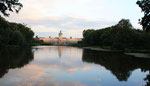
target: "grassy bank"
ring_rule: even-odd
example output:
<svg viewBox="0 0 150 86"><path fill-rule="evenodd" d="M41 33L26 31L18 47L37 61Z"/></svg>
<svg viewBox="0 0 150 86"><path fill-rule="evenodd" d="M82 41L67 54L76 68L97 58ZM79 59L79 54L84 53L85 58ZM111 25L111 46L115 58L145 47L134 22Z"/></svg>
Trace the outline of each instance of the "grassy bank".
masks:
<svg viewBox="0 0 150 86"><path fill-rule="evenodd" d="M137 49L131 48L133 49L129 48L131 49L127 48L126 48L123 50L112 49L111 47L105 46L106 47L102 46L104 47L98 46L85 46L87 47L83 46L81 46L85 49L88 49L102 51L114 51L119 52L132 53L150 53L150 49Z"/></svg>

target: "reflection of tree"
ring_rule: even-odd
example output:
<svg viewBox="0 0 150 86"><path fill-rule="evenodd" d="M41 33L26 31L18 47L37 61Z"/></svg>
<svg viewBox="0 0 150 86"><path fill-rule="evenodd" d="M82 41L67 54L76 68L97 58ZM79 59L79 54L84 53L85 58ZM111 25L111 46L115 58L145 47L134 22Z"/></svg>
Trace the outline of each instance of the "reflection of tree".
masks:
<svg viewBox="0 0 150 86"><path fill-rule="evenodd" d="M8 49L0 50L0 77L2 77L7 73L9 69L20 68L27 64L31 61L33 60L33 56L32 52L30 48L26 49L22 49L16 48L18 49L12 48L14 49Z"/></svg>
<svg viewBox="0 0 150 86"><path fill-rule="evenodd" d="M146 77L146 78L143 79L146 81L147 81L145 86L150 86L150 70L149 73Z"/></svg>
<svg viewBox="0 0 150 86"><path fill-rule="evenodd" d="M133 70L140 68L142 72L143 71L147 71L150 70L150 59L146 59L136 58L132 56L124 55L123 53L117 52L104 52L96 51L88 50L84 50L83 53L83 58L82 56L83 61L87 62L92 63L98 64L103 66L107 69L111 71L113 75L114 74L116 76L119 81L127 81Z"/></svg>

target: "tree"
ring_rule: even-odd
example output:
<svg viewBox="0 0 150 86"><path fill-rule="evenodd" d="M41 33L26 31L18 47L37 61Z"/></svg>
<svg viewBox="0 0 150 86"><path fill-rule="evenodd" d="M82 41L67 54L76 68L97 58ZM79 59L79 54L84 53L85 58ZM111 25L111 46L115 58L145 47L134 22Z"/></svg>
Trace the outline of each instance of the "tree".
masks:
<svg viewBox="0 0 150 86"><path fill-rule="evenodd" d="M121 28L124 29L133 29L133 28L132 24L131 24L129 19L121 19L117 25Z"/></svg>
<svg viewBox="0 0 150 86"><path fill-rule="evenodd" d="M30 45L32 43L33 39L34 33L31 29L32 28L29 28L23 24L15 23L6 21L4 18L0 17L0 48L8 45L18 45L16 46Z"/></svg>
<svg viewBox="0 0 150 86"><path fill-rule="evenodd" d="M0 12L5 16L9 16L10 14L5 11L9 11L14 12L14 10L17 14L23 6L20 2L19 4L19 0L0 0Z"/></svg>
<svg viewBox="0 0 150 86"><path fill-rule="evenodd" d="M150 0L138 0L137 3L141 9L142 11L143 13L144 11L144 17L141 17L143 18L139 20L141 25L143 26L143 30L147 32L150 30Z"/></svg>
<svg viewBox="0 0 150 86"><path fill-rule="evenodd" d="M91 45L91 40L93 36L92 37L92 33L96 30L92 29L87 29L89 30L84 30L83 33L84 40L83 38L85 44L89 45L90 43Z"/></svg>
<svg viewBox="0 0 150 86"><path fill-rule="evenodd" d="M18 31L14 31L12 34L12 35L9 40L9 44L14 45L24 45L25 43L25 39L22 34L22 33Z"/></svg>

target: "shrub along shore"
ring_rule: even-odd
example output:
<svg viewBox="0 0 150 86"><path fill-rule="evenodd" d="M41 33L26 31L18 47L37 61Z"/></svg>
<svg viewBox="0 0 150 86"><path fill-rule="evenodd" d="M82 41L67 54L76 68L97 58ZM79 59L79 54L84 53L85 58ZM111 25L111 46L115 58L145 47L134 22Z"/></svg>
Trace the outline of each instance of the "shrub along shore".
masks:
<svg viewBox="0 0 150 86"><path fill-rule="evenodd" d="M38 39L33 39L34 34L35 33L31 30L32 29L23 24L17 23L9 22L3 18L1 16L0 18L0 49L3 49L5 47L22 47L31 46L33 44L37 44L41 42L42 41L36 40Z"/></svg>
<svg viewBox="0 0 150 86"><path fill-rule="evenodd" d="M83 33L83 40L79 42L80 45L88 47L86 46L88 46L95 47L93 46L98 46L98 47L107 49L116 50L135 51L146 51L150 49L150 33L139 29L135 29L132 25L128 19L122 19L119 23L113 26L109 27L96 30L92 29L84 30Z"/></svg>

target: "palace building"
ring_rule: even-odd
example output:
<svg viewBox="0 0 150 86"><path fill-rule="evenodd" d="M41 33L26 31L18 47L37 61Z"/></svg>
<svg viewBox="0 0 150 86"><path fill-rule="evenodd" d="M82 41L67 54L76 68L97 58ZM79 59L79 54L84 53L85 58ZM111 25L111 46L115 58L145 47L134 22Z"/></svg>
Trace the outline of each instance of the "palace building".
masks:
<svg viewBox="0 0 150 86"><path fill-rule="evenodd" d="M59 39L62 39L63 37L62 31L60 31L59 35Z"/></svg>
<svg viewBox="0 0 150 86"><path fill-rule="evenodd" d="M39 40L43 40L45 42L43 43L48 43L54 45L66 45L77 44L79 40L80 41L83 39L81 38L74 38L70 37L70 38L63 37L63 34L61 30L59 34L58 32L58 37L53 38L49 37L50 38L44 38L40 37Z"/></svg>

